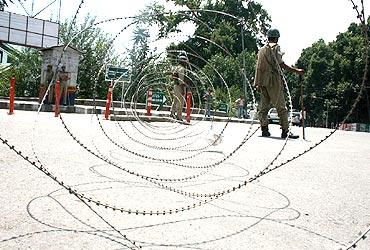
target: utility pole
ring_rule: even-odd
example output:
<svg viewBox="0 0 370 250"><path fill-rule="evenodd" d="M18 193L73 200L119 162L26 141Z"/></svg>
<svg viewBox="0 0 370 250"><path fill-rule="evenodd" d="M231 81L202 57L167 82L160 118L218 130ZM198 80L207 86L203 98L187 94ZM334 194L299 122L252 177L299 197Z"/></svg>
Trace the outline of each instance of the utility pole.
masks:
<svg viewBox="0 0 370 250"><path fill-rule="evenodd" d="M370 102L369 97L370 87L368 79L367 79L365 83L365 88L366 100L368 115L368 121L370 124Z"/></svg>
<svg viewBox="0 0 370 250"><path fill-rule="evenodd" d="M329 112L328 114L329 110L329 103L326 99L325 103L326 101L326 128L328 128L328 118Z"/></svg>
<svg viewBox="0 0 370 250"><path fill-rule="evenodd" d="M241 27L242 43L242 51L243 73L243 80L244 96L246 102L247 94L246 77L246 65L244 52L245 48L244 39L244 20L242 20L241 23Z"/></svg>
<svg viewBox="0 0 370 250"><path fill-rule="evenodd" d="M33 16L34 12L34 0L32 0L31 11L31 16Z"/></svg>
<svg viewBox="0 0 370 250"><path fill-rule="evenodd" d="M305 139L305 116L306 114L304 104L304 91L303 80L302 75L299 75L299 79L301 91L301 110L302 114L301 115L302 122L303 136L304 141Z"/></svg>
<svg viewBox="0 0 370 250"><path fill-rule="evenodd" d="M62 0L59 0L59 4L58 17L58 22L60 25L61 15L61 10L62 4Z"/></svg>

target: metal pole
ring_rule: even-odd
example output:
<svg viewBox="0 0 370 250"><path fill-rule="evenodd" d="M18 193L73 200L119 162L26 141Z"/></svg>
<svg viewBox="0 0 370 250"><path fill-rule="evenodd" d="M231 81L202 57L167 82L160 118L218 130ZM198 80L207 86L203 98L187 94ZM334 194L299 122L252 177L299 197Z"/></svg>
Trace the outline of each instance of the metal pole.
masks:
<svg viewBox="0 0 370 250"><path fill-rule="evenodd" d="M192 92L189 91L186 96L186 120L189 124L190 123L191 117L190 115L191 111L191 104L192 96Z"/></svg>
<svg viewBox="0 0 370 250"><path fill-rule="evenodd" d="M10 86L9 103L9 113L7 114L12 115L14 114L14 106L15 90L15 77L12 77L10 81Z"/></svg>
<svg viewBox="0 0 370 250"><path fill-rule="evenodd" d="M122 81L122 85L121 98L121 108L125 107L124 106L124 93L125 81Z"/></svg>
<svg viewBox="0 0 370 250"><path fill-rule="evenodd" d="M111 103L112 101L112 95L114 83L114 81L112 80L109 86L107 96L105 112L105 119L107 120L109 119Z"/></svg>
<svg viewBox="0 0 370 250"><path fill-rule="evenodd" d="M31 10L31 17L34 13L34 0L32 1Z"/></svg>
<svg viewBox="0 0 370 250"><path fill-rule="evenodd" d="M58 117L60 113L60 95L61 97L60 90L60 81L57 81L55 85L55 117Z"/></svg>
<svg viewBox="0 0 370 250"><path fill-rule="evenodd" d="M147 92L147 111L146 116L151 116L152 104L152 96L153 92L151 88L149 88Z"/></svg>
<svg viewBox="0 0 370 250"><path fill-rule="evenodd" d="M59 0L59 4L58 17L58 22L60 25L61 13L62 0Z"/></svg>
<svg viewBox="0 0 370 250"><path fill-rule="evenodd" d="M329 112L328 114L329 108L328 102L326 99L326 128L328 128L328 116Z"/></svg>
<svg viewBox="0 0 370 250"><path fill-rule="evenodd" d="M301 75L300 74L299 79L301 87L301 109L302 115L301 113L302 122L303 136L304 141L305 139L305 115L304 98L304 92L303 79Z"/></svg>
<svg viewBox="0 0 370 250"><path fill-rule="evenodd" d="M370 124L370 105L369 96L370 86L366 86L370 84L367 83L369 83L367 79L366 83L368 84L365 85L366 101L368 113L368 121Z"/></svg>
<svg viewBox="0 0 370 250"><path fill-rule="evenodd" d="M243 67L243 80L244 94L245 101L247 97L247 93L246 78L246 68L245 55L243 54L245 49L244 38L244 28L243 30L244 25L244 21L242 21L241 29L242 39L242 51Z"/></svg>

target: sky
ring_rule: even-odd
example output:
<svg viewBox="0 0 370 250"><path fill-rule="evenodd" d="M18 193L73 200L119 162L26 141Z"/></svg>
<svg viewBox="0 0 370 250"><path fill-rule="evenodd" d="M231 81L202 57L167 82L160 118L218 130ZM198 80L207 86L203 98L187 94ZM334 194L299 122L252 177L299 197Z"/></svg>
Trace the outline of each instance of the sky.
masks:
<svg viewBox="0 0 370 250"><path fill-rule="evenodd" d="M350 0L254 0L261 3L270 15L272 20L271 26L280 30L281 36L279 42L283 52L285 53L283 58L286 63L291 65L295 63L299 57L303 49L309 47L315 42L322 38L327 42L333 41L340 32L345 32L351 22L358 22ZM89 13L91 16L97 16L97 20L104 20L108 18L132 16L154 1L155 0L107 0L103 1L91 0L86 0L79 15L82 17ZM61 20L67 18L74 14L80 1L81 0L61 0ZM55 19L58 15L59 0L55 0L57 1L37 17L42 18L49 19L51 14ZM117 21L101 26L104 31L114 33L119 31L126 23ZM54 0L35 0L34 13L36 13L44 6ZM23 8L17 3L7 10L21 14L25 14ZM32 0L26 0L24 7L31 13ZM364 1L365 7L365 14L369 16L370 5L370 1ZM122 33L121 44L128 40L130 35L129 33ZM183 26L184 35L191 34L191 26ZM165 47L166 43L162 41L152 45L156 47ZM360 0L354 0L356 4L360 4ZM160 3L164 3L164 0L156 0ZM173 5L169 7L173 10Z"/></svg>
<svg viewBox="0 0 370 250"><path fill-rule="evenodd" d="M349 25L353 22L358 23L357 14L352 8L352 3L348 0L273 0L256 0L261 3L271 16L272 22L272 27L279 29L281 36L278 42L285 53L283 60L288 64L294 64L298 59L303 49L308 47L321 38L328 42L335 40L338 34L346 31ZM370 1L364 1L365 9L365 15L370 15ZM360 4L360 0L354 0L355 3Z"/></svg>

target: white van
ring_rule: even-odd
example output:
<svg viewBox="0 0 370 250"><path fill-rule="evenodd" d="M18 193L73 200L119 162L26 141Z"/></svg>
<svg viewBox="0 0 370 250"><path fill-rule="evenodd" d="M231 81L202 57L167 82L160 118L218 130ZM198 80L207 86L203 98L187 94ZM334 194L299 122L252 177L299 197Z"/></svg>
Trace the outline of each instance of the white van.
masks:
<svg viewBox="0 0 370 250"><path fill-rule="evenodd" d="M292 113L292 124L295 125L299 126L301 123L301 112L293 108L291 112L288 112L288 120L290 117L290 113ZM276 108L271 108L268 113L268 118L270 123L279 123L279 117Z"/></svg>

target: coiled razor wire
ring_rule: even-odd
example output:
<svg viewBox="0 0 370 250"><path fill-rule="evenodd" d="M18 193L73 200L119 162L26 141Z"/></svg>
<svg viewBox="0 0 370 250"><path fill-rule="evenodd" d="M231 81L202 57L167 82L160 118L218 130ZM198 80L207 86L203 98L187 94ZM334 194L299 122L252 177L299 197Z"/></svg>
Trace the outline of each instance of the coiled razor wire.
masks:
<svg viewBox="0 0 370 250"><path fill-rule="evenodd" d="M137 249L142 247L136 245L136 243L128 238L124 235L98 213L88 204L83 200L78 197L77 198L84 204L95 214L106 224L125 239L125 240L129 242L133 246L126 246L132 249ZM53 87L52 82L55 82L57 77L57 73L63 58L65 52L69 45L73 41L71 41L65 45L57 63L56 70L53 75L52 80L49 84L45 94L42 99L39 107L38 112L39 113L41 109L47 95L50 91L50 88ZM71 188L64 185L63 182L59 182L55 176L54 176L48 171L42 167L38 168L35 164L35 162L30 163L35 166L45 174L50 177L60 185L71 193ZM83 5L85 0L81 0L79 5L72 19L70 28L68 32L68 37L72 33L73 25L74 27L78 15ZM32 140L32 148L34 155L39 163L42 164L39 160L35 151L34 142L36 140ZM24 157L21 153L21 151L16 152L23 157L22 158L29 162L30 162L28 157ZM32 130L35 131L36 125L36 119ZM4 144L8 144L6 140L2 140ZM37 133L33 133L34 136ZM14 146L12 146L14 150Z"/></svg>
<svg viewBox="0 0 370 250"><path fill-rule="evenodd" d="M363 233L361 232L357 235L360 235L355 239L347 246L345 248L341 248L338 250L345 250L356 249L356 248L359 244L362 241L366 239L367 239L370 234L370 225Z"/></svg>
<svg viewBox="0 0 370 250"><path fill-rule="evenodd" d="M97 118L104 134L108 137L107 138L117 146L124 150L134 154L138 154L137 153L127 149L124 147L117 144L113 139L109 138L108 134L104 131L99 118L97 115ZM216 72L221 78L224 83L225 87L227 88L228 94L230 101L230 105L231 103L230 93L228 87L228 86L220 74L216 71ZM227 16L232 16L233 18L237 18L233 16L223 12L219 12L217 11L214 13L220 13ZM230 120L230 116L225 126L225 128L226 128ZM145 158L147 158L148 156L142 155L138 155ZM100 71L102 72L103 70L105 65L103 65ZM103 22L108 22L114 20L112 19L108 20ZM221 134L220 134L216 139L216 140L220 138L221 136ZM182 158L183 159L176 159L179 161L186 160ZM150 159L156 160L155 158L150 158L149 156L149 160ZM122 30L126 29L128 27L124 27ZM210 166L205 166L207 167L200 167L202 168L206 168ZM97 83L97 81L96 80L95 83L95 87ZM192 168L192 166L187 166L190 168ZM255 100L254 96L253 95L253 100ZM226 51L227 51L227 49L223 49ZM209 146L213 144L212 142ZM157 159L157 160L161 160L162 159ZM113 40L114 40L113 38L112 42L113 44ZM221 133L224 131L223 129ZM220 163L216 163L214 164L218 164ZM118 36L114 37L117 38ZM250 88L252 89L251 85ZM285 142L284 147L286 144ZM252 126L252 125L253 124L249 125ZM201 11L203 10L198 10Z"/></svg>
<svg viewBox="0 0 370 250"><path fill-rule="evenodd" d="M13 151L26 161L48 176L84 203L91 209L93 209L85 202L91 202L96 205L111 209L115 211L125 212L129 214L144 215L164 215L186 211L210 202L223 196L239 189L267 174L279 168L296 159L315 148L334 134L338 130L338 126L326 136L314 145L288 160L274 167L274 163L284 150L288 140L286 139L282 147L279 151L274 159L262 170L258 174L239 184L217 193L211 194L202 194L190 193L164 185L160 182L186 180L188 179L164 179L148 177L123 168L108 159L106 156L95 153L85 145L75 136L71 133L61 115L60 119L66 130L75 141L82 147L95 156L101 159L107 163L133 175L144 179L164 189L178 193L186 196L205 197L209 198L181 208L170 209L165 211L141 211L133 209L118 208L109 204L94 200L88 197L67 185L62 181L58 180L50 171L45 168L39 159L35 162L31 161L28 156L19 151L5 139L0 135L0 139L9 149ZM366 84L368 68L368 63L369 59L368 50L365 50L364 56L365 64L364 73L361 90L351 109L341 124L344 124L353 113L359 102L362 97ZM357 13L357 17L362 25L365 39L364 42L367 49L369 46L369 40L367 34L367 29L364 11L363 0L361 0L362 10L360 11L354 1L350 0L354 8ZM233 155L237 150L241 148L250 137L246 138L251 130L250 128L248 133L241 144L235 148L229 156L224 158L223 161L212 164L203 168L208 168L218 166L225 160ZM161 161L175 165L186 167L186 165L181 164L177 164L171 161L180 161L185 159L170 160L151 158L133 151L132 152L134 155L153 160ZM119 148L128 152L131 152L121 145L109 138L102 125L98 116L96 115L102 133L115 145ZM126 236L121 234L117 229L105 220L100 215L95 212L98 216L110 226L113 230L117 232L133 245L133 248L138 248L135 242L129 240ZM175 148L158 147L144 143L142 145L161 150L175 150ZM354 248L358 241L364 238L369 231L368 229L359 239L354 241L353 245L350 246L346 249ZM289 96L288 100L290 109L292 108L291 99L288 87L284 80ZM83 2L82 0L77 12L73 20L75 20ZM218 14L233 16L222 12L218 12ZM94 97L94 107L96 111L95 95ZM230 103L231 103L230 93L228 92ZM200 150L207 149L210 145ZM190 178L196 178L197 176L187 177ZM61 63L61 57L57 65ZM229 116L227 123L231 120ZM256 129L250 136L254 135ZM136 116L139 122L140 117ZM96 87L97 81L94 82ZM227 84L224 85L228 89ZM48 90L51 88L49 84Z"/></svg>

